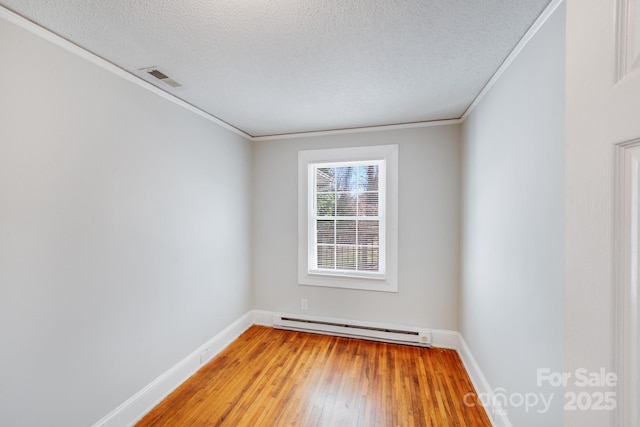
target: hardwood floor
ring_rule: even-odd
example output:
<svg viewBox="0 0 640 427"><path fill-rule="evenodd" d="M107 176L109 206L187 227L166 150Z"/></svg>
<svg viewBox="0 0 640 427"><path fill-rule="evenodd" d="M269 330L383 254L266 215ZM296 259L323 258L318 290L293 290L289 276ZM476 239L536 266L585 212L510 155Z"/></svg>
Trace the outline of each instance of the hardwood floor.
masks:
<svg viewBox="0 0 640 427"><path fill-rule="evenodd" d="M253 326L143 418L136 426L364 426L491 426L481 405L474 399L465 399L476 404L470 407L464 404L464 395L474 390L456 352L452 350L416 347L280 330L265 327Z"/></svg>

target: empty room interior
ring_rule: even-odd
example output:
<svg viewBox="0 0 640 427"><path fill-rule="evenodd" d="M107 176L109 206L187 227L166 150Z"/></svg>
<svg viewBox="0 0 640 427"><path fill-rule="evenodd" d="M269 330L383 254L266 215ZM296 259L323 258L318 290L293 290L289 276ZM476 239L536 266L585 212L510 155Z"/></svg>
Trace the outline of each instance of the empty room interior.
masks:
<svg viewBox="0 0 640 427"><path fill-rule="evenodd" d="M638 426L639 355L638 312L635 247L635 206L634 149L640 139L639 15L634 0L329 1L289 0L152 1L0 0L0 426L131 426L143 420L144 425L507 426ZM205 411L177 421L179 395Z"/></svg>

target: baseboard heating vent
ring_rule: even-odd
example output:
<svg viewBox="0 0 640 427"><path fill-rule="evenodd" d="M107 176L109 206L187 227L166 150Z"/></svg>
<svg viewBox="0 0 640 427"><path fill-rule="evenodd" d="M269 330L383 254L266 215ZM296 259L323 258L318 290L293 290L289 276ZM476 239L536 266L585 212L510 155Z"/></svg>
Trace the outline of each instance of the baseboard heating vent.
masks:
<svg viewBox="0 0 640 427"><path fill-rule="evenodd" d="M331 335L350 337L394 343L405 344L428 347L431 347L431 332L425 329L410 327L390 327L383 325L366 322L295 315L277 314L273 316L273 324L275 328L282 329Z"/></svg>

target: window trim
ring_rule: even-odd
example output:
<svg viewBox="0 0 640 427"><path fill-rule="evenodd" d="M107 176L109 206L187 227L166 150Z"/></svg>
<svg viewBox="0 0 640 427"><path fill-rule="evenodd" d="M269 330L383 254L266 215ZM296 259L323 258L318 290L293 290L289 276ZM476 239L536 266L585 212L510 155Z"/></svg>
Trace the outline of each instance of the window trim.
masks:
<svg viewBox="0 0 640 427"><path fill-rule="evenodd" d="M298 284L303 285L394 292L398 292L398 256L398 145L370 146L299 151L298 156ZM342 272L312 271L309 264L310 243L314 237L309 234L314 230L310 224L311 212L314 206L312 198L314 178L310 173L312 165L322 163L357 162L362 161L383 161L385 165L385 184L384 192L386 201L384 219L385 237L385 256L383 269L384 273L366 274L351 272L344 274Z"/></svg>

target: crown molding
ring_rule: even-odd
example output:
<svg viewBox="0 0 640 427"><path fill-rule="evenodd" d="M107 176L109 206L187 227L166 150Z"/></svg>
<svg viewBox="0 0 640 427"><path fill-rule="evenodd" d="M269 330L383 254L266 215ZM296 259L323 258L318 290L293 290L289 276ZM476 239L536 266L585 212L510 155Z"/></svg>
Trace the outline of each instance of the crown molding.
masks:
<svg viewBox="0 0 640 427"><path fill-rule="evenodd" d="M374 126L318 131L304 132L284 134L279 134L253 137L253 140L258 142L265 141L288 139L306 137L312 137L333 135L371 132L405 129L459 124L463 121L459 119L445 119L447 120L428 121Z"/></svg>
<svg viewBox="0 0 640 427"><path fill-rule="evenodd" d="M522 52L528 44L540 30L558 8L566 0L553 0L545 9L527 31L521 39L494 74L460 118L463 123L471 113L480 103L516 59Z"/></svg>
<svg viewBox="0 0 640 427"><path fill-rule="evenodd" d="M481 102L510 66L558 8L566 0L552 0L542 13L532 25L465 111L460 118L374 126L317 131L259 136L253 136L208 113L180 98L155 86L132 73L56 34L0 5L0 17L81 57L127 80L216 124L250 141L258 142L297 138L395 130L425 127L461 124Z"/></svg>
<svg viewBox="0 0 640 427"><path fill-rule="evenodd" d="M147 90L212 122L248 140L253 140L252 136L214 116L189 103L182 99L155 86L132 73L95 54L63 37L0 5L0 18L16 25L98 66Z"/></svg>

